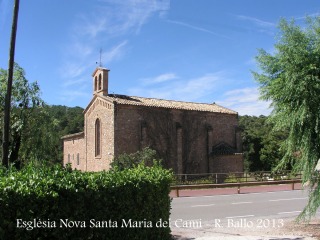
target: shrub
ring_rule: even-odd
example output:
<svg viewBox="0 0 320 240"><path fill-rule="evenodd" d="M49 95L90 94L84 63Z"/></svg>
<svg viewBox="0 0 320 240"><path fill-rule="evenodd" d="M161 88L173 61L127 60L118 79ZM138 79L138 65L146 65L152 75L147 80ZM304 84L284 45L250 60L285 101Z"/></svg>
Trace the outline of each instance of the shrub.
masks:
<svg viewBox="0 0 320 240"><path fill-rule="evenodd" d="M111 164L112 169L115 170L123 170L129 168L133 168L137 166L139 164L143 164L147 166L152 166L155 162L160 163L160 160L157 160L157 155L156 151L148 147L147 147L142 150L134 153L128 154L126 153L122 154L115 158Z"/></svg>
<svg viewBox="0 0 320 240"><path fill-rule="evenodd" d="M68 170L59 166L47 167L39 167L29 166L20 171L0 171L0 239L170 239L170 226L162 227L155 227L158 221L169 221L170 209L170 199L169 194L172 177L171 172L162 168L158 165L147 167L143 165L139 165L135 168L118 171L92 173ZM140 225L134 221L142 221ZM65 223L69 224L69 227L65 227Z"/></svg>

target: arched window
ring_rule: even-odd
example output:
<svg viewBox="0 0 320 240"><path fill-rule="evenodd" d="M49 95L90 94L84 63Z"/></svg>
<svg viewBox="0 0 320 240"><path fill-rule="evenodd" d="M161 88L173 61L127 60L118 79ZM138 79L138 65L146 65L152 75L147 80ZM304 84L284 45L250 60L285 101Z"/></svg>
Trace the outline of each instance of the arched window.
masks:
<svg viewBox="0 0 320 240"><path fill-rule="evenodd" d="M101 152L101 124L99 119L96 119L95 126L95 156L100 156Z"/></svg>
<svg viewBox="0 0 320 240"><path fill-rule="evenodd" d="M98 85L98 90L101 90L101 86L102 88L101 83L101 74L99 74L99 82L98 80L99 87Z"/></svg>
<svg viewBox="0 0 320 240"><path fill-rule="evenodd" d="M97 86L98 82L97 81L97 77L95 77L94 84L94 91L97 91Z"/></svg>

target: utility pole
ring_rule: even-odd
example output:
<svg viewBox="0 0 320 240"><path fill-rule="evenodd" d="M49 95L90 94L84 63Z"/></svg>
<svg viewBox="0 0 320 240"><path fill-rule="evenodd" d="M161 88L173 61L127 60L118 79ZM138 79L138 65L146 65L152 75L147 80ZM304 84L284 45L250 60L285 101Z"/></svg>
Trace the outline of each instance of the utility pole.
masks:
<svg viewBox="0 0 320 240"><path fill-rule="evenodd" d="M15 0L13 12L13 16L11 34L10 45L9 62L8 73L7 90L5 98L4 115L3 135L3 139L2 154L3 152L2 160L2 164L6 167L8 168L9 164L9 157L8 159L9 151L9 147L10 121L11 99L12 85L14 66L15 44L16 40L17 24L18 20L19 4L19 0Z"/></svg>

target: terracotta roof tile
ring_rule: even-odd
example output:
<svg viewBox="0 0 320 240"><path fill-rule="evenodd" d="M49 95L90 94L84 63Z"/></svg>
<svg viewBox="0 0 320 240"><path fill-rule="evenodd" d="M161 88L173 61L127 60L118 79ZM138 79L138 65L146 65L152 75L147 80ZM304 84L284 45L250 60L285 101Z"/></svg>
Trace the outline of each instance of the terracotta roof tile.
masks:
<svg viewBox="0 0 320 240"><path fill-rule="evenodd" d="M66 135L60 138L62 139L66 139L71 138L71 139L76 138L83 138L84 136L84 132L81 132L77 133Z"/></svg>
<svg viewBox="0 0 320 240"><path fill-rule="evenodd" d="M170 100L157 99L153 98L147 98L131 96L122 95L114 94L110 94L107 96L100 96L110 101L114 101L118 104L129 105L143 106L154 107L174 109L189 110L194 111L215 112L231 114L237 114L237 112L224 107L218 105L214 103L213 104L203 103L186 102Z"/></svg>

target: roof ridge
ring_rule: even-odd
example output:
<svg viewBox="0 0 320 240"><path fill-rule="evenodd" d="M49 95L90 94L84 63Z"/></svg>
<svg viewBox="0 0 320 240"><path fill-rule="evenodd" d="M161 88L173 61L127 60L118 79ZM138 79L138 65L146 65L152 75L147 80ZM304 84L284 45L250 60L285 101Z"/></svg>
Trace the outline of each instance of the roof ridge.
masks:
<svg viewBox="0 0 320 240"><path fill-rule="evenodd" d="M74 133L65 135L60 138L62 139L71 138L83 135L84 133L84 131L82 131L80 132Z"/></svg>
<svg viewBox="0 0 320 240"><path fill-rule="evenodd" d="M215 103L208 103L188 102L184 101L172 100L156 98L150 98L144 97L132 96L121 94L107 94L109 95L101 96L109 100L115 101L119 104L130 105L136 105L153 107L157 107L177 109L195 111L213 112L217 112L231 114L239 114L235 111L224 107Z"/></svg>
<svg viewBox="0 0 320 240"><path fill-rule="evenodd" d="M148 99L152 99L165 101L176 102L184 103L199 104L212 105L216 105L223 108L227 108L225 107L224 107L215 103L216 102L211 103L197 102L185 101L179 100L167 99L157 98L145 97L137 96L133 96L122 94L108 94L108 96L110 95L114 95L123 96L139 98ZM232 111L234 110L228 109L231 111Z"/></svg>

